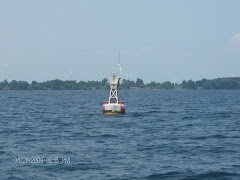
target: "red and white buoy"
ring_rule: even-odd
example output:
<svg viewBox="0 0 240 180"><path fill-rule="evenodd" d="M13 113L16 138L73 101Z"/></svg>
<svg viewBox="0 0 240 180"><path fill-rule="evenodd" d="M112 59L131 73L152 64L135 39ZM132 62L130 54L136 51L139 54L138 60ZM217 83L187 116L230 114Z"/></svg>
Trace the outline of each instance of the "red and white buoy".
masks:
<svg viewBox="0 0 240 180"><path fill-rule="evenodd" d="M116 75L117 74L113 73L111 78L108 78L108 81L110 85L110 91L109 100L104 102L103 107L103 114L125 114L125 107L124 102L119 101L118 92L117 90L119 83L120 78L116 77Z"/></svg>

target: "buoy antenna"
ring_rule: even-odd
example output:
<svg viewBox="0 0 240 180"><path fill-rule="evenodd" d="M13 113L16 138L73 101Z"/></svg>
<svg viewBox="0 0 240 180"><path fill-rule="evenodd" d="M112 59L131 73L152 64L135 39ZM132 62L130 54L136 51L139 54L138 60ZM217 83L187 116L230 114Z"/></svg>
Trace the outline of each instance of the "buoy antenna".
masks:
<svg viewBox="0 0 240 180"><path fill-rule="evenodd" d="M118 66L119 72L121 74L122 74L122 70L120 62L120 53L119 51L118 58L119 63L115 65Z"/></svg>

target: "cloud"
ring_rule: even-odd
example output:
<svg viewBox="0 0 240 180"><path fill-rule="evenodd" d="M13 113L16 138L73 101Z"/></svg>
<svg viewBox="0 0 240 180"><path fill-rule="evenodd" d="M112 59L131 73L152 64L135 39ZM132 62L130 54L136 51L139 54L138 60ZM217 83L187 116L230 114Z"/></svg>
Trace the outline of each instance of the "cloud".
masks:
<svg viewBox="0 0 240 180"><path fill-rule="evenodd" d="M240 32L238 33L236 33L231 39L231 44L234 46L240 46Z"/></svg>
<svg viewBox="0 0 240 180"><path fill-rule="evenodd" d="M84 55L88 54L88 52L83 50L81 50L79 51L78 52L79 55Z"/></svg>
<svg viewBox="0 0 240 180"><path fill-rule="evenodd" d="M146 46L142 48L138 51L142 54L147 54L152 52L155 50L150 46Z"/></svg>
<svg viewBox="0 0 240 180"><path fill-rule="evenodd" d="M105 50L100 50L96 51L96 53L102 55L106 55L107 53L107 51Z"/></svg>
<svg viewBox="0 0 240 180"><path fill-rule="evenodd" d="M238 33L234 35L234 39L238 41L240 41L240 33Z"/></svg>

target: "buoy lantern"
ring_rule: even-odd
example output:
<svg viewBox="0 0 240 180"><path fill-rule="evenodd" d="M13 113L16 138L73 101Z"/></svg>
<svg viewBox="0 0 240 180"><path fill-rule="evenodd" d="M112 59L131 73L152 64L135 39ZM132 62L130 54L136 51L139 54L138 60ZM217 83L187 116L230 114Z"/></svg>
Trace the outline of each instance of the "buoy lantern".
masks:
<svg viewBox="0 0 240 180"><path fill-rule="evenodd" d="M119 83L120 78L117 78L115 74L113 74L113 77L109 78L108 77L108 81L110 85L110 92L109 99L108 101L104 101L103 108L103 114L125 114L125 107L124 102L119 101L118 92L117 90Z"/></svg>

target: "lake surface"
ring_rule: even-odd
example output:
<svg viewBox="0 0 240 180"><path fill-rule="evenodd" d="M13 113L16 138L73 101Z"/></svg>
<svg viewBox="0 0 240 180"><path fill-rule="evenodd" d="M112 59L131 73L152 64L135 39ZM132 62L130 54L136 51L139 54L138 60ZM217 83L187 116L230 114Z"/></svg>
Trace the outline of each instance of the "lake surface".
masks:
<svg viewBox="0 0 240 180"><path fill-rule="evenodd" d="M126 115L102 115L102 102L108 100L109 91L0 91L0 120L1 124L0 133L0 179L83 179L103 180L108 179L230 179L240 179L240 90L163 91L159 90L119 91L120 100L126 101Z"/></svg>

